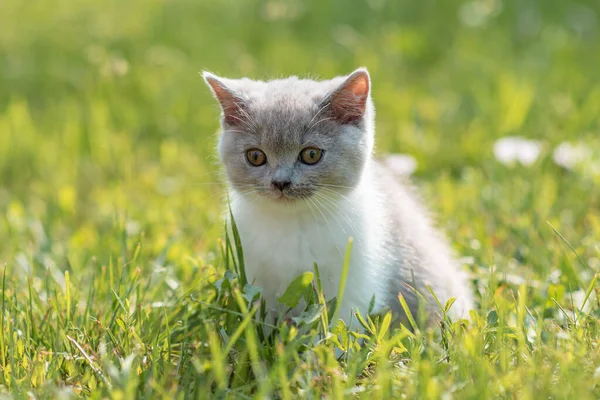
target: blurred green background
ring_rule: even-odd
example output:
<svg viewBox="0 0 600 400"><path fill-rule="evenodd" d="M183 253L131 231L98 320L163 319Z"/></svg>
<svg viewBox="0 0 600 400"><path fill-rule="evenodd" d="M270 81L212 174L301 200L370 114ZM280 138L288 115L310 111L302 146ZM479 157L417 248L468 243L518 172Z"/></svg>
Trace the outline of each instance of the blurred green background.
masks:
<svg viewBox="0 0 600 400"><path fill-rule="evenodd" d="M377 116L377 153L409 153L417 159L416 181L472 275L475 287L484 288L492 265L509 285L527 282L530 310L565 321L551 297L564 305L581 294L600 265L600 3L596 0L446 0L288 1L228 0L214 1L164 0L5 0L0 2L0 263L6 276L7 319L2 332L9 344L15 330L34 333L36 321L43 321L45 333L28 343L33 358L38 348L78 352L60 332L77 332L83 343L110 339L100 324L111 325L114 334L126 337L132 331L113 325L119 305L113 295L129 295L135 285L137 305L158 304L139 327L141 337L159 337L163 302L198 288L221 264L215 252L222 229L223 192L215 150L219 109L198 73L205 69L224 76L266 79L291 75L329 78L365 65L371 73ZM493 150L497 139L512 135L536 140L541 154L532 165L500 163ZM565 142L584 147L590 153L585 165L564 168L553 162L553 149ZM26 362L15 376L36 378L34 364ZM581 257L580 263L546 222L558 230ZM562 380L581 388L579 369ZM76 374L61 363L56 376ZM195 305L181 304L192 314ZM111 320L106 311L116 307ZM46 368L41 354L39 368Z"/></svg>
<svg viewBox="0 0 600 400"><path fill-rule="evenodd" d="M60 255L80 256L83 264L96 254L116 218L128 222L133 233L143 232L152 242L163 243L178 232L189 251L201 250L219 234L220 193L215 152L218 108L197 72L206 69L228 77L269 78L296 75L329 78L365 65L371 71L377 115L378 152L407 152L419 160L418 179L461 251L475 238L490 245L477 247L492 262L497 244L502 245L501 258L509 258L535 244L537 253L545 254L545 241L528 232L533 226L543 236L552 234L543 222L549 218L573 231L572 238L583 241L598 225L598 178L565 172L550 162L551 148L564 140L582 140L594 145L599 138L600 84L600 7L598 1L502 1L498 0L448 1L187 1L183 0L47 1L3 1L0 6L0 209L4 210L0 259L5 262L51 241ZM531 168L505 167L493 159L493 141L508 134L540 139L543 156ZM541 259L533 261L539 269L550 268Z"/></svg>

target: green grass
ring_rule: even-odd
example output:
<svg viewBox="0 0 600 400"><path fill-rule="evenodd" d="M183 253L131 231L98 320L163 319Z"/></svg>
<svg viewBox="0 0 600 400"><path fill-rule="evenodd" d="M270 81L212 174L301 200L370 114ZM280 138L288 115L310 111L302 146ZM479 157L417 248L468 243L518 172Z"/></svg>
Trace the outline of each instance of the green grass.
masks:
<svg viewBox="0 0 600 400"><path fill-rule="evenodd" d="M599 296L596 278L600 263L600 175L590 167L566 171L552 163L552 148L564 141L580 141L600 155L600 7L597 1L383 1L236 1L146 0L114 1L8 0L0 3L0 270L2 277L0 344L0 390L18 398L92 397L97 398L319 397L400 398L600 398ZM256 288L240 285L237 249L225 237L221 217L225 208L215 152L218 109L197 72L205 68L222 75L268 77L296 74L328 77L349 72L362 64L370 69L377 112L378 152L410 152L420 164L415 178L471 273L478 304L470 323L447 322L435 331L412 331L388 327L385 317L369 327L363 346L339 323L327 328L326 300L311 291L312 306L294 328L283 323L274 338L264 338L263 325L254 320ZM492 155L494 140L511 134L542 141L542 155L531 167L501 165ZM334 347L348 350L340 360L334 359Z"/></svg>

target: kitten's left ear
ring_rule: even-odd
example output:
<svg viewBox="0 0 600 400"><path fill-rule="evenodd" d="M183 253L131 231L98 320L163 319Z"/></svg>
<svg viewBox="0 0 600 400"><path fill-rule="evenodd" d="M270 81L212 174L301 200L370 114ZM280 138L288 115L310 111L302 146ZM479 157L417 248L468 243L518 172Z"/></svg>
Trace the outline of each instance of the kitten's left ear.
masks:
<svg viewBox="0 0 600 400"><path fill-rule="evenodd" d="M329 103L333 117L339 122L343 124L351 124L356 123L362 119L366 111L368 98L370 91L370 78L366 68L359 68L349 75L341 85L324 100Z"/></svg>
<svg viewBox="0 0 600 400"><path fill-rule="evenodd" d="M246 105L243 99L226 85L223 79L211 73L204 71L202 74L205 81L211 89L215 97L219 102L222 108L224 121L228 124L234 126L244 122L244 117L248 114L244 112Z"/></svg>

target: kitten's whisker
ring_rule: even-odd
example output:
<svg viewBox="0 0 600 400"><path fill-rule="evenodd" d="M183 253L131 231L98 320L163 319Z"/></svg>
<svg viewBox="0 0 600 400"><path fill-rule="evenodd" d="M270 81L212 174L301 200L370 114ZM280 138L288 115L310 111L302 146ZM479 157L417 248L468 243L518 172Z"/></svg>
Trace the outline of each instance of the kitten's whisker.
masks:
<svg viewBox="0 0 600 400"><path fill-rule="evenodd" d="M331 207L332 206L326 203L320 202L318 203L333 217L335 221L347 237L349 235L348 234L345 229L343 223L342 224L338 218L338 217L335 209Z"/></svg>
<svg viewBox="0 0 600 400"><path fill-rule="evenodd" d="M253 188L249 188L251 189L248 189L240 191L231 191L230 196L231 197L236 196L243 197L249 194L257 193L255 192L257 191Z"/></svg>
<svg viewBox="0 0 600 400"><path fill-rule="evenodd" d="M193 183L189 183L185 184L188 186L192 186L209 185L219 185L224 186L226 185L222 182L191 182Z"/></svg>
<svg viewBox="0 0 600 400"><path fill-rule="evenodd" d="M232 114L231 114L228 116L237 120L242 124L244 124L247 122L242 119Z"/></svg>
<svg viewBox="0 0 600 400"><path fill-rule="evenodd" d="M326 193L328 193L334 195L339 196L343 198L351 204L353 204L353 201L351 200L346 196L336 191L326 187L320 187L320 189Z"/></svg>
<svg viewBox="0 0 600 400"><path fill-rule="evenodd" d="M312 125L307 131L309 132L313 129L319 124L323 122L328 120L332 120L336 118L334 117L326 117L319 120L313 124Z"/></svg>
<svg viewBox="0 0 600 400"><path fill-rule="evenodd" d="M342 218L345 219L348 225L352 230L354 235L358 235L358 231L352 221L342 208L333 200L324 195L325 194L316 193L317 196L322 199L328 203L330 208L332 208L334 212L339 213ZM347 236L347 233L342 224L338 219L338 223ZM337 221L337 218L332 211L332 214Z"/></svg>
<svg viewBox="0 0 600 400"><path fill-rule="evenodd" d="M325 184L317 183L313 183L314 186L319 187L339 188L348 189L356 189L356 187L347 186L339 185Z"/></svg>
<svg viewBox="0 0 600 400"><path fill-rule="evenodd" d="M343 254L336 241L335 240L335 235L333 234L333 230L328 220L325 216L323 212L321 210L318 205L317 199L308 199L312 201L316 208L322 216L329 229L332 239L333 240L338 251L341 257L343 257Z"/></svg>
<svg viewBox="0 0 600 400"><path fill-rule="evenodd" d="M256 122L245 109L241 108L239 108L239 112L243 115L246 120L247 127L249 128L250 133L258 133L260 129L260 128Z"/></svg>
<svg viewBox="0 0 600 400"><path fill-rule="evenodd" d="M325 240L325 239L321 230L319 222L317 217L313 209L313 207L317 207L314 204L313 200L309 198L307 198L307 203L315 224L317 228L319 239L321 241ZM307 243L311 252L313 252L312 248L311 247L311 242L310 237L307 241ZM315 259L314 262L316 263L319 261Z"/></svg>
<svg viewBox="0 0 600 400"><path fill-rule="evenodd" d="M336 209L337 209L345 215L348 220L351 220L337 203L340 197L347 201L354 209L354 204L353 200L342 194L334 190L330 189L326 187L320 187L321 194L318 190L313 195L321 196L328 200L335 205ZM336 198L331 199L328 195L336 196ZM356 233L356 229L355 230Z"/></svg>
<svg viewBox="0 0 600 400"><path fill-rule="evenodd" d="M226 132L231 133L237 133L244 134L248 132L246 132L241 130L231 129L227 129Z"/></svg>
<svg viewBox="0 0 600 400"><path fill-rule="evenodd" d="M312 118L309 123L307 129L307 131L311 131L309 130L312 129L312 125L311 125L318 115L327 108L330 104L330 102L327 102L322 106Z"/></svg>
<svg viewBox="0 0 600 400"><path fill-rule="evenodd" d="M315 192L314 195L324 200L333 207L337 211L341 213L346 214L345 213L342 207L338 204L339 200L339 196L338 198L333 198L329 196L327 192ZM337 192L332 194L337 195Z"/></svg>
<svg viewBox="0 0 600 400"><path fill-rule="evenodd" d="M322 236L319 223L318 224L318 220L313 210L312 205L313 204L310 198L307 198L307 204L312 215L315 223L317 227L317 230L319 234L319 238L322 239Z"/></svg>

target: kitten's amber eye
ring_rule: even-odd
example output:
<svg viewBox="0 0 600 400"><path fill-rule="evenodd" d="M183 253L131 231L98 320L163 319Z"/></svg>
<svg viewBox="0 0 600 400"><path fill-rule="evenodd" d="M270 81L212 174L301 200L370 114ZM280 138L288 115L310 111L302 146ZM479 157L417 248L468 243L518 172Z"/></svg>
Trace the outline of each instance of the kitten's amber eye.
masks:
<svg viewBox="0 0 600 400"><path fill-rule="evenodd" d="M307 147L300 152L299 158L302 163L309 165L313 165L320 161L323 153L321 149L314 147Z"/></svg>
<svg viewBox="0 0 600 400"><path fill-rule="evenodd" d="M265 164L266 162L266 157L265 153L258 149L251 149L246 152L247 160L254 166L260 166Z"/></svg>

